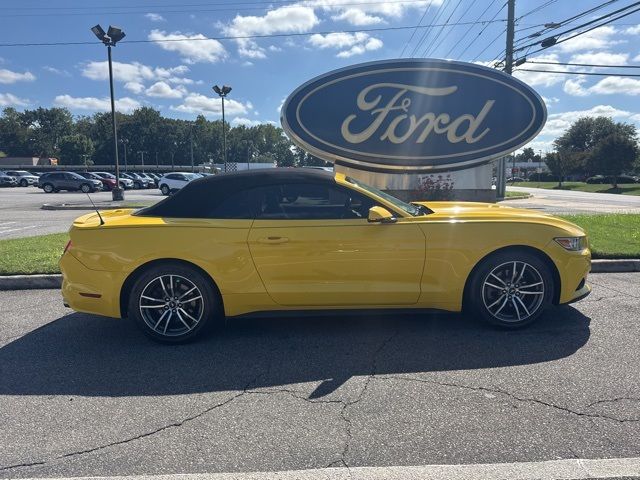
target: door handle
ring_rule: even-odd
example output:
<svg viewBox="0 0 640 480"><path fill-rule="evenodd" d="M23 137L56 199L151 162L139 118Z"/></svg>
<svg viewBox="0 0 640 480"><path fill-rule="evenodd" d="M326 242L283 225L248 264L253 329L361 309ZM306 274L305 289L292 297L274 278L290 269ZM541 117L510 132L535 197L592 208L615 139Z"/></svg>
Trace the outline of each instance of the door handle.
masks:
<svg viewBox="0 0 640 480"><path fill-rule="evenodd" d="M286 237L274 236L268 236L270 237L265 237L258 239L258 242L264 244L281 244L286 243L290 240Z"/></svg>

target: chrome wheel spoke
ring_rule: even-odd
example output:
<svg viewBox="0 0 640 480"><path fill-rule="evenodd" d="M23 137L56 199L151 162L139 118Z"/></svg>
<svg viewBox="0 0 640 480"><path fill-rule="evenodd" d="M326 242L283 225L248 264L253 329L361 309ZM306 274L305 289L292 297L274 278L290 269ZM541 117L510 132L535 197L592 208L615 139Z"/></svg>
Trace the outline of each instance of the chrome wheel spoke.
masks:
<svg viewBox="0 0 640 480"><path fill-rule="evenodd" d="M142 318L147 326L157 334L169 337L175 337L183 335L191 331L197 326L205 312L205 302L203 294L195 283L188 278L172 273L158 276L152 279L143 289L139 297L138 306Z"/></svg>
<svg viewBox="0 0 640 480"><path fill-rule="evenodd" d="M486 309L495 319L505 323L522 322L536 313L543 303L545 295L545 286L544 278L533 265L525 262L511 260L496 266L491 270L485 278L481 293L483 302Z"/></svg>

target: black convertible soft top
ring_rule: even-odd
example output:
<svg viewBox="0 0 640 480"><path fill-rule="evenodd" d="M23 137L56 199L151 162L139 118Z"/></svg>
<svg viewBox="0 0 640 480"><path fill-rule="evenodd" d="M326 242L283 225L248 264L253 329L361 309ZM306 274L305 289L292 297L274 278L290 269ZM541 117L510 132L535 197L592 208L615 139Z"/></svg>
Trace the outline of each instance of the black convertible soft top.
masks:
<svg viewBox="0 0 640 480"><path fill-rule="evenodd" d="M272 169L261 169L213 175L192 181L175 194L152 206L137 211L134 215L160 217L195 217L206 216L200 210L209 211L230 196L240 191L260 187L280 184L303 183L334 183L334 173L320 170L303 168L274 168Z"/></svg>

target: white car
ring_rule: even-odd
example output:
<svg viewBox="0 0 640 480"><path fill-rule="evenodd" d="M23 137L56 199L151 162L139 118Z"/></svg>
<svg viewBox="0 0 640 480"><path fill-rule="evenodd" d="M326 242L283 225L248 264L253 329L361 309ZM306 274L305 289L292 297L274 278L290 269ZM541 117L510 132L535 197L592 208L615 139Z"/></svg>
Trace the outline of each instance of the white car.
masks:
<svg viewBox="0 0 640 480"><path fill-rule="evenodd" d="M185 172L174 172L163 175L158 181L158 187L161 191L163 195L168 195L180 189L186 185L191 181L200 178L197 174Z"/></svg>

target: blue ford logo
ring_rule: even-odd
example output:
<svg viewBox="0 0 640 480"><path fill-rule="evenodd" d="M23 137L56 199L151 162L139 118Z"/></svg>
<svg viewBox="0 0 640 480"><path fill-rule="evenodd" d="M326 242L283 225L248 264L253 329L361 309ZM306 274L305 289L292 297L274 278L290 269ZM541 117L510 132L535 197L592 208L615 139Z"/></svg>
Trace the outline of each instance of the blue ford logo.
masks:
<svg viewBox="0 0 640 480"><path fill-rule="evenodd" d="M295 90L284 103L281 114L283 129L298 146L322 159L360 169L379 171L430 171L466 168L486 162L516 150L536 136L546 122L546 108L540 96L526 84L500 71L473 64L431 59L400 59L360 64L337 70L315 78Z"/></svg>

